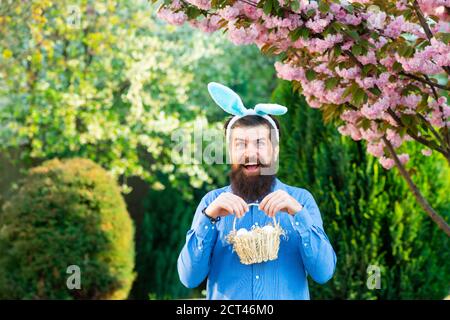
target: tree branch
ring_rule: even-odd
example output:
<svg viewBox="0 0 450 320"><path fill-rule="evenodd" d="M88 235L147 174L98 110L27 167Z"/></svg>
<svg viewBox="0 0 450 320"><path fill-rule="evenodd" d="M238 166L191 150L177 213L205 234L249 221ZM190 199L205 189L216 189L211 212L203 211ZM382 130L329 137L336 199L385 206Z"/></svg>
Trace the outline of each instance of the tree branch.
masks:
<svg viewBox="0 0 450 320"><path fill-rule="evenodd" d="M444 124L445 128L445 136L447 145L447 149L449 149L450 147L450 139L449 132L448 128L447 121L444 116L444 111L441 105L439 105L439 109L441 113L441 118ZM435 88L431 85L430 86L432 91L436 102L438 101L439 97ZM428 81L429 79L427 75L426 74L425 76ZM443 144L445 144L444 142ZM434 131L434 128L433 129Z"/></svg>
<svg viewBox="0 0 450 320"><path fill-rule="evenodd" d="M385 144L395 163L401 174L406 181L409 188L412 192L416 199L420 205L435 223L450 237L450 227L447 223L431 206L428 202L423 196L417 187L412 180L409 174L399 159L392 145L384 135L382 138Z"/></svg>
<svg viewBox="0 0 450 320"><path fill-rule="evenodd" d="M420 23L429 41L433 38L433 35L431 30L427 22L426 21L424 16L417 1L418 0L414 0L413 2L413 6L414 10L416 13ZM450 68L448 67L443 67L443 68L446 72L446 73L450 75Z"/></svg>
<svg viewBox="0 0 450 320"><path fill-rule="evenodd" d="M388 108L387 112L396 122L399 126L407 128L407 132L413 139L422 144L430 148L439 152L444 155L448 162L450 163L450 153L446 150L444 149L440 146L436 146L432 144L432 142L424 138L417 135L410 129L405 126L400 119L391 108Z"/></svg>
<svg viewBox="0 0 450 320"><path fill-rule="evenodd" d="M428 78L429 79L424 79L418 76L401 71L401 72L398 73L401 75L403 75L420 82L443 90L450 91L450 87L442 85L441 85L438 83L433 82Z"/></svg>

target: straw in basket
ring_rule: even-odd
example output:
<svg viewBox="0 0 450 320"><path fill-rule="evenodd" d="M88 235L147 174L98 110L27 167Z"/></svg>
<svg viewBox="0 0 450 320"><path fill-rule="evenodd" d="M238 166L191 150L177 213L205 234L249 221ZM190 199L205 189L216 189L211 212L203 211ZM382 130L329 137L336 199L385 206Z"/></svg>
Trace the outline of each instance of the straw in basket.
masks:
<svg viewBox="0 0 450 320"><path fill-rule="evenodd" d="M233 223L233 230L228 234L227 239L228 242L233 245L233 249L239 256L241 263L248 265L249 264L259 263L277 259L280 243L280 236L286 234L274 217L273 218L273 225L270 223L264 227L254 226L249 230L242 228L236 231L236 222L237 218L235 216ZM258 203L250 203L249 206L253 205L258 206Z"/></svg>

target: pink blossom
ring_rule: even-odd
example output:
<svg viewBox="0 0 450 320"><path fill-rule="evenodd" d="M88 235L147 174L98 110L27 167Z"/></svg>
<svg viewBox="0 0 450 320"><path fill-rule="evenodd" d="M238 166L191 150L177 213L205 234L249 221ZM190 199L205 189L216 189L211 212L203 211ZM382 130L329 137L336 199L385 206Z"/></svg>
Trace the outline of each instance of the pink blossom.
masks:
<svg viewBox="0 0 450 320"><path fill-rule="evenodd" d="M402 27L405 23L405 20L403 15L399 15L388 24L384 30L384 34L389 37L393 38L397 38L402 32Z"/></svg>
<svg viewBox="0 0 450 320"><path fill-rule="evenodd" d="M319 109L322 105L318 100L314 97L310 95L305 95L305 99L308 104L311 108Z"/></svg>
<svg viewBox="0 0 450 320"><path fill-rule="evenodd" d="M394 160L383 156L379 159L380 164L386 169L388 170L392 168L395 164Z"/></svg>
<svg viewBox="0 0 450 320"><path fill-rule="evenodd" d="M346 41L341 47L342 50L348 50L353 46L354 42L353 40L348 40L350 41Z"/></svg>
<svg viewBox="0 0 450 320"><path fill-rule="evenodd" d="M431 75L439 73L443 71L442 68L444 66L450 66L450 45L444 43L433 38L430 43L431 44L420 51L416 52L412 58L401 57L396 53L396 58L402 65L404 70L408 72L416 72Z"/></svg>
<svg viewBox="0 0 450 320"><path fill-rule="evenodd" d="M183 12L173 12L170 10L166 8L162 8L157 12L157 16L161 19L166 21L171 24L176 25L180 25L184 24L187 20L187 15Z"/></svg>
<svg viewBox="0 0 450 320"><path fill-rule="evenodd" d="M426 149L422 149L421 152L423 155L429 157L427 156L431 156L432 152L432 150L427 148Z"/></svg>
<svg viewBox="0 0 450 320"><path fill-rule="evenodd" d="M356 66L348 69L340 69L337 67L335 68L335 72L341 77L345 79L350 80L355 79L360 74L360 70L359 67Z"/></svg>
<svg viewBox="0 0 450 320"><path fill-rule="evenodd" d="M325 102L334 104L338 105L346 102L351 98L349 97L343 98L343 94L345 90L345 88L341 87L336 87L335 89L329 90L326 91L324 97Z"/></svg>
<svg viewBox="0 0 450 320"><path fill-rule="evenodd" d="M349 25L359 25L362 21L362 17L360 16L356 16L351 14L347 14L341 21Z"/></svg>
<svg viewBox="0 0 450 320"><path fill-rule="evenodd" d="M396 8L399 10L406 10L407 8L407 0L397 0L396 3Z"/></svg>
<svg viewBox="0 0 450 320"><path fill-rule="evenodd" d="M366 117L369 119L381 119L382 114L388 109L389 105L389 99L386 97L380 97L375 103L371 105L368 103L364 104L362 108L361 109L361 113Z"/></svg>
<svg viewBox="0 0 450 320"><path fill-rule="evenodd" d="M363 129L360 130L362 135L363 139L368 141L370 142L374 142L379 140L384 134L384 133L379 130L377 125L376 122L371 122L371 127L365 130Z"/></svg>
<svg viewBox="0 0 450 320"><path fill-rule="evenodd" d="M411 94L402 98L402 103L409 108L414 109L415 109L420 101L421 101L422 97L418 95L414 94Z"/></svg>
<svg viewBox="0 0 450 320"><path fill-rule="evenodd" d="M324 53L326 50L331 48L336 44L342 41L343 40L343 36L339 34L336 35L332 34L328 34L323 40L318 38L316 38L309 40L308 49L311 52Z"/></svg>
<svg viewBox="0 0 450 320"><path fill-rule="evenodd" d="M383 29L385 24L386 17L386 13L381 11L377 12L370 12L368 13L367 22L368 29L372 30L379 29Z"/></svg>
<svg viewBox="0 0 450 320"><path fill-rule="evenodd" d="M325 74L329 76L333 76L334 75L332 71L329 69L328 65L329 64L325 62L318 65L313 68L317 73L320 73Z"/></svg>
<svg viewBox="0 0 450 320"><path fill-rule="evenodd" d="M450 23L449 23L445 21L438 21L435 25L430 27L433 34L440 32L443 33L450 33Z"/></svg>
<svg viewBox="0 0 450 320"><path fill-rule="evenodd" d="M398 155L398 157L401 163L404 164L409 161L410 158L408 154L405 153L403 154Z"/></svg>
<svg viewBox="0 0 450 320"><path fill-rule="evenodd" d="M263 13L263 10L260 8L255 8L254 6L244 3L243 2L242 10L245 15L249 18L253 20L256 20L262 17Z"/></svg>
<svg viewBox="0 0 450 320"><path fill-rule="evenodd" d="M208 10L211 9L211 1L209 0L186 0L186 1L195 6L199 8L204 10Z"/></svg>
<svg viewBox="0 0 450 320"><path fill-rule="evenodd" d="M190 21L190 24L197 28L206 33L211 33L216 31L220 28L219 23L221 17L217 15L213 15L205 18L201 20L196 20Z"/></svg>
<svg viewBox="0 0 450 320"><path fill-rule="evenodd" d="M393 56L389 55L384 58L380 60L380 63L384 66L390 71L393 65L396 61L396 60Z"/></svg>
<svg viewBox="0 0 450 320"><path fill-rule="evenodd" d="M364 89L368 89L374 87L376 80L374 77L362 77L362 78L359 76L355 78L356 83L362 88Z"/></svg>
<svg viewBox="0 0 450 320"><path fill-rule="evenodd" d="M346 124L346 125L338 127L338 131L343 135L348 136L350 136L353 140L358 141L362 138L360 130L354 125L352 124Z"/></svg>
<svg viewBox="0 0 450 320"><path fill-rule="evenodd" d="M242 27L238 28L234 25L234 23L229 22L228 25L228 36L231 41L236 45L250 44L254 42L258 36L258 31L254 24L247 28Z"/></svg>
<svg viewBox="0 0 450 320"><path fill-rule="evenodd" d="M217 11L218 14L223 18L227 20L232 20L236 18L240 13L239 9L237 7L233 6L226 6L226 7Z"/></svg>
<svg viewBox="0 0 450 320"><path fill-rule="evenodd" d="M331 21L332 17L331 15L327 15L327 17L325 18L318 18L318 15L313 21L312 19L307 21L306 26L307 27L313 31L315 33L322 33Z"/></svg>
<svg viewBox="0 0 450 320"><path fill-rule="evenodd" d="M357 58L363 65L372 64L377 64L377 59L373 50L371 50L365 55L358 55Z"/></svg>
<svg viewBox="0 0 450 320"><path fill-rule="evenodd" d="M403 142L403 140L401 137L395 130L391 129L387 129L386 134L386 138L390 141L394 148L398 148Z"/></svg>
<svg viewBox="0 0 450 320"><path fill-rule="evenodd" d="M445 7L450 7L450 1L448 0L418 0L419 5L423 12L427 15L435 15L444 20L448 20L448 15L446 14Z"/></svg>
<svg viewBox="0 0 450 320"><path fill-rule="evenodd" d="M430 122L433 125L439 128L444 127L445 125L449 126L449 123L443 120L450 117L450 108L447 104L447 101L446 97L440 97L437 101L433 100L430 104L430 106L432 110L431 114L426 116L426 117Z"/></svg>
<svg viewBox="0 0 450 320"><path fill-rule="evenodd" d="M380 143L369 143L367 146L367 152L378 158L382 157L384 154L384 143L382 142L378 142Z"/></svg>
<svg viewBox="0 0 450 320"><path fill-rule="evenodd" d="M304 69L299 67L295 67L289 64L284 64L278 61L274 64L277 74L279 78L291 81L295 80L298 81L305 79L305 74Z"/></svg>

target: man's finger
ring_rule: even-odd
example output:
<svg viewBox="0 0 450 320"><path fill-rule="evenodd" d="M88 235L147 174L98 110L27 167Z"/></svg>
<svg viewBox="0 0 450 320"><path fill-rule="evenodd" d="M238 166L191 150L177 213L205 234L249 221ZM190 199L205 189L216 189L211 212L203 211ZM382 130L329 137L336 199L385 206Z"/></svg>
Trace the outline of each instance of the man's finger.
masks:
<svg viewBox="0 0 450 320"><path fill-rule="evenodd" d="M272 197L277 195L277 191L273 192L267 195L261 202L259 206L260 210L261 210L265 211L265 207L267 204L267 203Z"/></svg>
<svg viewBox="0 0 450 320"><path fill-rule="evenodd" d="M274 205L272 217L276 215L276 213L282 210L286 207L287 203L286 199L282 199L275 207Z"/></svg>
<svg viewBox="0 0 450 320"><path fill-rule="evenodd" d="M283 202L285 198L284 197L283 195L280 195L277 197L272 198L268 207L268 212L270 216L274 216L276 212L275 209L275 208L279 203Z"/></svg>
<svg viewBox="0 0 450 320"><path fill-rule="evenodd" d="M224 202L227 203L228 207L232 208L231 209L231 213L236 214L239 218L240 214L240 210L239 206L236 206L236 204L234 200L234 195L228 192L227 192L224 197Z"/></svg>
<svg viewBox="0 0 450 320"><path fill-rule="evenodd" d="M228 203L229 202L225 200L221 202L221 207L227 211L231 214L233 213L233 207Z"/></svg>
<svg viewBox="0 0 450 320"><path fill-rule="evenodd" d="M242 215L242 208L234 201L230 199L227 199L227 203L233 208L233 211L239 219Z"/></svg>
<svg viewBox="0 0 450 320"><path fill-rule="evenodd" d="M263 211L264 211L268 214L270 214L270 210L274 203L275 200L275 202L282 197L282 194L278 193L276 193L269 199L263 207Z"/></svg>
<svg viewBox="0 0 450 320"><path fill-rule="evenodd" d="M242 217L248 210L248 206L246 202L240 197L239 196L233 195L233 197L232 201L238 204L242 209Z"/></svg>

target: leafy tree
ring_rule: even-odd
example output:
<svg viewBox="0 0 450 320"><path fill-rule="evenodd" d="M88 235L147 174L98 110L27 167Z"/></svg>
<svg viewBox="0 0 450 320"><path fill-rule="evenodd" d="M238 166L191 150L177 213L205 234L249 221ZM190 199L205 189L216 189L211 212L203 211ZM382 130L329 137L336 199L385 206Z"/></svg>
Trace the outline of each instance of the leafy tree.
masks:
<svg viewBox="0 0 450 320"><path fill-rule="evenodd" d="M365 140L367 151L378 158L384 168L389 169L396 165L417 201L434 222L450 236L450 227L444 218L436 212L413 182L404 165L409 159L409 155L402 146L407 141L412 141L426 148L421 151L428 156L432 150L443 155L449 165L450 161L450 107L447 100L449 90L448 78L450 74L448 4L441 0L363 1L320 0L316 1L279 0L228 0L218 1L196 0L174 0L163 2L158 12L159 17L177 26L188 22L203 31L212 32L222 29L236 45L256 44L263 53L277 55L281 59L274 64L279 78L292 81L294 90L301 92L310 106L322 110L326 119L337 123L341 134L350 136L355 140Z"/></svg>
<svg viewBox="0 0 450 320"><path fill-rule="evenodd" d="M403 180L388 171L383 170L374 157L366 154L362 142L355 143L339 134L332 125L324 125L320 111L309 108L305 100L293 93L291 84L284 80L274 92L273 99L291 106L289 112L280 119L282 131L282 136L280 150L280 175L283 181L308 189L315 197L322 214L325 229L338 257L336 273L326 285L318 285L310 281L311 298L319 299L441 299L448 294L449 268L448 237L437 228L423 213L421 208L416 205ZM449 188L450 173L443 157L436 154L419 160L412 159L415 171L412 175L414 181L448 218L450 214L450 203L446 192ZM381 289L369 290L366 284L370 273L370 264L380 269ZM417 174L426 171L426 175ZM412 145L410 151L415 152Z"/></svg>

